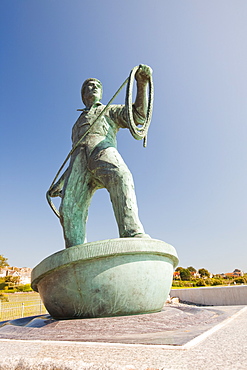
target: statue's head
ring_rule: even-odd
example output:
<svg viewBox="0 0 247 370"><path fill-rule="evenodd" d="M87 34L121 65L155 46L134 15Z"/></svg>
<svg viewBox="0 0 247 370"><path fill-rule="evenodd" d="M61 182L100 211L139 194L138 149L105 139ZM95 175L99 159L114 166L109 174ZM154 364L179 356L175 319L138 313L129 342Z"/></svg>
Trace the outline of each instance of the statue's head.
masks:
<svg viewBox="0 0 247 370"><path fill-rule="evenodd" d="M97 79L95 78L90 78L86 80L85 80L82 86L81 91L81 95L83 103L87 106L91 105L101 100L103 91L102 83Z"/></svg>

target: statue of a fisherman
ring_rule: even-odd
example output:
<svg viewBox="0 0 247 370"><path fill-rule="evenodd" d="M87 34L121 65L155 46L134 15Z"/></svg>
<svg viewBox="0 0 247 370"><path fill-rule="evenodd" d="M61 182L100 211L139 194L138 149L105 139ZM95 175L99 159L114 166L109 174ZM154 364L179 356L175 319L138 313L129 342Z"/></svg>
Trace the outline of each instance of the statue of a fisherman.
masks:
<svg viewBox="0 0 247 370"><path fill-rule="evenodd" d="M74 145L83 137L79 144L71 155L69 167L57 182L50 189L48 194L52 197L61 196L60 215L60 221L63 228L66 248L84 243L86 234L86 224L90 202L95 190L105 187L109 192L119 230L119 237L150 237L145 233L138 216L138 211L132 175L116 148L116 134L120 128L128 128L126 105L110 105L99 119L90 127L97 117L105 107L100 101L102 97L102 85L100 81L94 78L89 78L82 84L81 95L85 107L73 127L72 132L72 141ZM136 100L132 106L132 113L136 126L143 125L146 118L147 108L147 99L146 94L148 82L152 74L152 69L145 65L140 65L135 74L137 86Z"/></svg>

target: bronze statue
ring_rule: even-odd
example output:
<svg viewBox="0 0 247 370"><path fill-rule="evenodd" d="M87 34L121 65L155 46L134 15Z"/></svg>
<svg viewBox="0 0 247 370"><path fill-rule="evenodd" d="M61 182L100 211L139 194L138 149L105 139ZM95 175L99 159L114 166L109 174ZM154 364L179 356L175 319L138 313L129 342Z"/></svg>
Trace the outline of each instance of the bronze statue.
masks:
<svg viewBox="0 0 247 370"><path fill-rule="evenodd" d="M176 252L172 246L160 240L150 238L145 232L139 218L133 180L130 172L116 148L116 134L120 128L128 128L135 139L139 140L144 139L144 147L152 112L153 92L152 69L144 64L132 69L129 76L106 106L101 104L102 88L100 81L94 78L87 79L82 86L82 99L85 106L72 129L72 148L55 177L47 193L47 199L52 209L60 219L63 229L67 249L56 252L39 263L32 271L32 288L40 294L46 308L54 319L63 319L118 316L157 312L162 309L170 291L174 268L179 264ZM94 192L101 188L106 188L109 192L119 230L120 238L85 242L85 231L89 205ZM125 105L111 105L113 99L127 82ZM61 202L59 212L52 203L51 197L61 196ZM135 79L137 84L137 92L134 105L132 101L132 90ZM59 179L59 177L68 160L71 160L67 169Z"/></svg>
<svg viewBox="0 0 247 370"><path fill-rule="evenodd" d="M49 197L59 196L62 198L59 210L60 221L63 228L66 248L84 243L86 234L86 224L90 202L95 190L105 187L109 192L119 230L119 237L150 237L145 233L139 218L133 180L130 172L116 148L116 134L120 128L130 128L129 121L129 115L133 119L137 129L145 123L147 114L147 88L152 75L151 67L141 64L134 72L137 85L137 92L135 102L129 108L125 105L112 105L104 106L100 101L102 97L102 85L100 81L94 78L87 79L82 85L81 94L85 107L73 127L72 134L73 149L70 156L70 163L67 169L57 182L51 186L48 192Z"/></svg>

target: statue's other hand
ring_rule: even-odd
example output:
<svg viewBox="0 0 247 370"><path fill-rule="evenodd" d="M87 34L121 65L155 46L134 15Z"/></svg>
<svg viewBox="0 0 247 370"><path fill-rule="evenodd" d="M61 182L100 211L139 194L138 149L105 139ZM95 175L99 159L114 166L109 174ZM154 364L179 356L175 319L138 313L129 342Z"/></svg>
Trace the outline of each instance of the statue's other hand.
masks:
<svg viewBox="0 0 247 370"><path fill-rule="evenodd" d="M56 184L55 183L51 189L49 189L48 193L50 197L59 197L57 196L61 197L62 193L62 187Z"/></svg>
<svg viewBox="0 0 247 370"><path fill-rule="evenodd" d="M152 68L146 65L142 64L140 64L138 70L136 71L135 78L138 82L147 82L151 76L153 71L152 72Z"/></svg>

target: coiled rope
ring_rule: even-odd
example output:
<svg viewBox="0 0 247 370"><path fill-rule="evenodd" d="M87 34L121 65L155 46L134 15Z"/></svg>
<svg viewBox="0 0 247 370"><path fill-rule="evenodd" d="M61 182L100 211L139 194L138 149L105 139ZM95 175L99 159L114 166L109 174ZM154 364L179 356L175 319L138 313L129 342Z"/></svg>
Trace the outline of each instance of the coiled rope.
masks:
<svg viewBox="0 0 247 370"><path fill-rule="evenodd" d="M149 95L147 111L146 118L144 124L140 127L138 127L135 123L133 116L133 112L132 93L134 80L136 71L138 70L139 66L135 66L131 71L128 80L127 88L126 93L126 102L128 121L129 128L132 135L135 139L140 140L144 139L143 146L146 147L147 143L147 135L151 120L153 107L154 89L152 76L150 76L149 81Z"/></svg>

